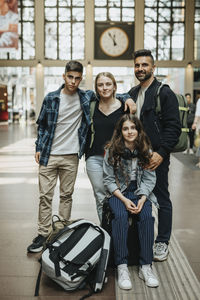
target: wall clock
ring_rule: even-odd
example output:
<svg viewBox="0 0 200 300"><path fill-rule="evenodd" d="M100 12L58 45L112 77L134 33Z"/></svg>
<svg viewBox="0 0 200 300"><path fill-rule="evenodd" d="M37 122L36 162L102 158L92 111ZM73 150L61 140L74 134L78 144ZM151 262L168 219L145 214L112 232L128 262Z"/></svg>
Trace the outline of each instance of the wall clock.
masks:
<svg viewBox="0 0 200 300"><path fill-rule="evenodd" d="M134 30L133 23L116 23L111 25L110 23L102 23L100 22L95 24L95 59L132 59L132 55L134 50Z"/></svg>
<svg viewBox="0 0 200 300"><path fill-rule="evenodd" d="M102 32L102 33L100 37L100 46L102 50L105 54L110 56L112 57L116 57L121 55L128 49L129 43L129 38L126 32L122 29L118 27L111 27L106 29Z"/></svg>

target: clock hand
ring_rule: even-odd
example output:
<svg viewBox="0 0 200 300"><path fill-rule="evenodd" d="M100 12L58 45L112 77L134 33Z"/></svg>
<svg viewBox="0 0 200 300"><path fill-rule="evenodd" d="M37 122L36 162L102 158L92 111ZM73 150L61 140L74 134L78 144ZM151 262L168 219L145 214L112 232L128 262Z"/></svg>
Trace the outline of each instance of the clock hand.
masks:
<svg viewBox="0 0 200 300"><path fill-rule="evenodd" d="M116 37L114 33L113 38L113 42L115 47L117 44L115 38Z"/></svg>
<svg viewBox="0 0 200 300"><path fill-rule="evenodd" d="M113 37L109 31L108 34L112 40L113 41L113 45L116 46L117 44L115 40L115 34Z"/></svg>

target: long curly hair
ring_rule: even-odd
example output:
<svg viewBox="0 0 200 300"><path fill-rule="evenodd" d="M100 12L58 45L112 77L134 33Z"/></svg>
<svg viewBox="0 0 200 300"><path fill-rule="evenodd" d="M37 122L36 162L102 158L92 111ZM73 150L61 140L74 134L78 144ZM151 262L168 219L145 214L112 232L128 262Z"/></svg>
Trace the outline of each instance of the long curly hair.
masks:
<svg viewBox="0 0 200 300"><path fill-rule="evenodd" d="M121 166L121 157L123 156L124 150L126 147L124 141L124 139L122 133L122 128L125 121L130 121L135 124L136 130L138 131L138 135L134 142L135 150L137 150L137 156L139 160L139 164L143 167L144 167L149 164L151 156L152 150L151 144L149 139L145 132L144 131L143 126L141 122L135 115L129 114L124 114L119 120L116 125L115 128L113 135L110 142L106 145L105 149L109 149L109 153L108 162L112 165L113 165L115 170L118 166Z"/></svg>

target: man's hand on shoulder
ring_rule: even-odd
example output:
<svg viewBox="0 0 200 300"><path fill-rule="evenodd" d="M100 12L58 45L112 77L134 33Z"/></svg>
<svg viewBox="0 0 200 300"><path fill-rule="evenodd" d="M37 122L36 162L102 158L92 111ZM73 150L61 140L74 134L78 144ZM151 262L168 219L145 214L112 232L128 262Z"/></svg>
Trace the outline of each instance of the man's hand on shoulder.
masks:
<svg viewBox="0 0 200 300"><path fill-rule="evenodd" d="M151 170L152 171L156 169L163 161L163 157L156 152L153 152L152 155L151 159L149 164L146 168Z"/></svg>
<svg viewBox="0 0 200 300"><path fill-rule="evenodd" d="M40 157L40 152L36 152L35 155L35 159L36 163L40 164L39 163Z"/></svg>
<svg viewBox="0 0 200 300"><path fill-rule="evenodd" d="M124 112L125 110L126 112L129 108L130 113L133 114L136 112L136 104L133 100L132 98L128 98L125 102Z"/></svg>

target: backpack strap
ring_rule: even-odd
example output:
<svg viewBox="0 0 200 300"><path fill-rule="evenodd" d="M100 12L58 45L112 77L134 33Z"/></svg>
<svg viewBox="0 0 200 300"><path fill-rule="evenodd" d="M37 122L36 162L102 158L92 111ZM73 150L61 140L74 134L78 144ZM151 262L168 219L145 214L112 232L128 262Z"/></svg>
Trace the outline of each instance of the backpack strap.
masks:
<svg viewBox="0 0 200 300"><path fill-rule="evenodd" d="M165 86L169 87L170 86L161 82L159 82L159 84L156 88L154 96L155 100L155 111L159 118L160 120L161 118L161 106L160 97L160 93L161 89Z"/></svg>
<svg viewBox="0 0 200 300"><path fill-rule="evenodd" d="M187 101L183 95L182 94L178 94L176 95L179 100L179 111L182 111L182 114L180 114L181 120L180 119L182 126L184 126L184 119L188 113L189 108L187 102ZM182 127L181 130L183 132L189 132L189 128L188 127Z"/></svg>
<svg viewBox="0 0 200 300"><path fill-rule="evenodd" d="M38 261L40 262L40 266L39 273L38 274L36 283L34 296L39 296L39 291L41 278L42 270L41 257Z"/></svg>
<svg viewBox="0 0 200 300"><path fill-rule="evenodd" d="M91 138L90 145L89 147L91 148L93 144L94 140L95 131L94 128L94 123L93 118L96 105L97 102L95 101L91 101L90 106L90 111L91 127Z"/></svg>

